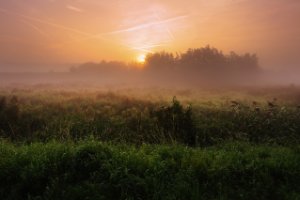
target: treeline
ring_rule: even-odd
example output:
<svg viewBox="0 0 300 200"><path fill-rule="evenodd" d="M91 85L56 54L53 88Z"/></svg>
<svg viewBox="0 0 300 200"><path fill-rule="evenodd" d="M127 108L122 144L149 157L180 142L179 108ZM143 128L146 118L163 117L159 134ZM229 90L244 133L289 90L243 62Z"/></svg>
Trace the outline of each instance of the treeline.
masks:
<svg viewBox="0 0 300 200"><path fill-rule="evenodd" d="M208 70L233 71L255 71L259 69L258 59L256 54L251 54L247 53L242 55L239 55L234 52L230 52L230 54L226 55L221 51L215 48L211 48L210 46L207 46L203 48L193 49L189 49L184 53L174 55L173 53L163 52L148 54L146 58L146 66L150 68L155 68L159 69L168 68L173 68L177 67L182 71L199 71L203 72Z"/></svg>
<svg viewBox="0 0 300 200"><path fill-rule="evenodd" d="M202 48L190 49L183 53L171 53L164 51L155 53L151 53L146 56L145 63L141 64L133 63L128 64L121 62L109 62L103 61L99 63L87 63L71 69L71 72L75 74L89 73L98 77L101 75L106 78L113 78L124 79L128 78L131 80L138 75L144 81L152 82L151 81L168 83L172 82L177 83L206 83L210 84L217 83L234 83L251 82L256 79L260 72L258 57L254 54L247 53L245 54L239 54L232 52L225 54L221 51L215 48L208 46ZM144 70L140 70L141 66L137 67L136 65L142 65Z"/></svg>
<svg viewBox="0 0 300 200"><path fill-rule="evenodd" d="M106 61L104 60L99 63L95 63L91 62L85 63L77 67L72 67L70 70L70 72L75 73L79 72L82 73L100 73L98 72L107 73L114 73L122 71L128 68L128 66L127 64L123 62L113 61Z"/></svg>

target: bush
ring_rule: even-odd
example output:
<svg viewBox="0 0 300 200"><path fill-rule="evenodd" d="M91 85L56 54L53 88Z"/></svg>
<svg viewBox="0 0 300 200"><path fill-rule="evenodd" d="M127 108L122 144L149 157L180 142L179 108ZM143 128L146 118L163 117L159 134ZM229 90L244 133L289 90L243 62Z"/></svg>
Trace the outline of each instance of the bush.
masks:
<svg viewBox="0 0 300 200"><path fill-rule="evenodd" d="M192 114L192 110L191 106L184 108L176 98L175 96L173 99L172 105L166 107L162 107L154 112L153 115L157 120L157 125L159 129L165 138L169 138L170 140L175 141L182 142L190 146L195 146L196 142L196 130L193 119Z"/></svg>

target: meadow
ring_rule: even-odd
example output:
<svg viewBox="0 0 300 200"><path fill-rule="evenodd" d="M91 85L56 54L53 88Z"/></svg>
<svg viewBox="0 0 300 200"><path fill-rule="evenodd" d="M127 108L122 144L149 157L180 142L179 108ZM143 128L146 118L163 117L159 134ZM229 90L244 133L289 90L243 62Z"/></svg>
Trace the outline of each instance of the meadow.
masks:
<svg viewBox="0 0 300 200"><path fill-rule="evenodd" d="M0 89L0 189L0 196L4 199L300 199L300 166L299 147L300 137L300 90L297 86L254 88L214 89L205 90L187 89L135 88L68 88L57 89L53 86L4 87Z"/></svg>

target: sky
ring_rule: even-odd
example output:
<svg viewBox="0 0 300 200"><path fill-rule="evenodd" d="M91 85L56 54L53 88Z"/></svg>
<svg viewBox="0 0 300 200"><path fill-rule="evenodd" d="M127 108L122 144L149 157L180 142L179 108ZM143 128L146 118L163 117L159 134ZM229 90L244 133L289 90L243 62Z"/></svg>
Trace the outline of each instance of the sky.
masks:
<svg viewBox="0 0 300 200"><path fill-rule="evenodd" d="M63 71L74 65L90 61L97 62L103 60L116 60L128 62L141 60L145 54L158 51L183 52L190 48L202 47L208 45L221 49L225 53L232 51L239 53L251 52L259 55L261 67L275 69L300 69L300 54L300 0L160 0L8 0L0 0L0 71Z"/></svg>

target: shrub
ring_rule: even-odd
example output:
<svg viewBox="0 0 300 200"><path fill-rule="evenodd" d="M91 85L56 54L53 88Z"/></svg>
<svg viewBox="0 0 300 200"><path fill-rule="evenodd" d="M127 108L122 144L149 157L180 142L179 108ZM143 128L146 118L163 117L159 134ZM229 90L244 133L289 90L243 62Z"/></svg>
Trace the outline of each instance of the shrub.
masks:
<svg viewBox="0 0 300 200"><path fill-rule="evenodd" d="M171 105L166 107L162 107L155 111L154 111L153 115L157 120L157 125L164 136L166 138L168 138L174 141L178 141L191 146L195 146L196 142L196 130L193 119L192 114L192 110L191 106L184 108L178 100L174 97Z"/></svg>

